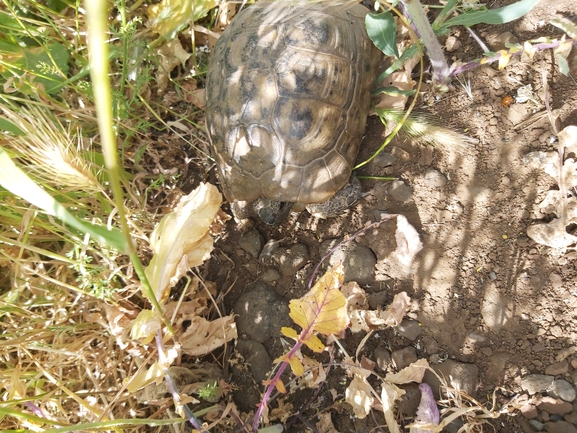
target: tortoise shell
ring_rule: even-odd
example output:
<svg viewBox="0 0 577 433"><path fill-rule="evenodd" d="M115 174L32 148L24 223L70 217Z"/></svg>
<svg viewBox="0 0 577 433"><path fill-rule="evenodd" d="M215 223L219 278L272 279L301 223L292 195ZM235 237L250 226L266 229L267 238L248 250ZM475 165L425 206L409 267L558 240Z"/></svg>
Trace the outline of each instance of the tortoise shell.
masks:
<svg viewBox="0 0 577 433"><path fill-rule="evenodd" d="M368 9L352 1L299 2L281 1L276 3L258 2L237 15L218 40L208 69L206 119L207 128L225 196L230 201L251 201L262 197L281 202L320 203L328 199L347 183L357 156L370 107L371 93L381 56L367 35L364 22Z"/></svg>

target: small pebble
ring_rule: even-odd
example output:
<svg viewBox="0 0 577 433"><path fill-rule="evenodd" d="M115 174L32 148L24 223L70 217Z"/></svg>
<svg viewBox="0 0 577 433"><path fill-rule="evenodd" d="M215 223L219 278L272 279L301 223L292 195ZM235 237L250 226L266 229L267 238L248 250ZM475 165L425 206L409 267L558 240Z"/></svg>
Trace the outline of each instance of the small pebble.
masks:
<svg viewBox="0 0 577 433"><path fill-rule="evenodd" d="M240 337L245 334L248 338L259 342L263 342L272 336L281 337L280 331L283 326L292 326L292 321L289 316L288 302L276 294L273 288L261 282L257 282L247 287L244 293L238 299L233 308L236 317L235 319Z"/></svg>
<svg viewBox="0 0 577 433"><path fill-rule="evenodd" d="M554 381L552 385L547 391L548 394L554 397L556 397L570 403L574 401L576 397L576 391L574 387L568 381L561 379Z"/></svg>
<svg viewBox="0 0 577 433"><path fill-rule="evenodd" d="M279 267L280 273L284 276L295 276L296 272L307 264L309 257L308 248L303 244L296 244L288 249L279 249L273 254L273 258Z"/></svg>
<svg viewBox="0 0 577 433"><path fill-rule="evenodd" d="M531 395L545 391L552 386L554 380L553 376L538 374L532 374L526 376L522 378L521 383L522 389L526 391Z"/></svg>
<svg viewBox="0 0 577 433"><path fill-rule="evenodd" d="M375 278L375 266L377 262L376 256L371 249L354 241L352 241L341 245L330 257L328 262L332 266L342 263L344 268L345 282L355 281L360 285L365 285L373 283ZM320 246L321 257L323 256L340 242L340 239L333 239L322 242Z"/></svg>
<svg viewBox="0 0 577 433"><path fill-rule="evenodd" d="M439 188L445 186L447 182L447 178L443 174L437 170L433 168L428 168L425 173L424 179L427 185L434 188Z"/></svg>
<svg viewBox="0 0 577 433"><path fill-rule="evenodd" d="M394 364L398 371L406 367L412 363L417 361L417 356L415 348L411 346L409 346L402 349L392 352L391 357Z"/></svg>
<svg viewBox="0 0 577 433"><path fill-rule="evenodd" d="M275 269L268 269L261 275L260 280L264 282L269 283L279 280L281 278L281 274Z"/></svg>
<svg viewBox="0 0 577 433"><path fill-rule="evenodd" d="M412 197L413 192L411 187L407 185L401 180L397 180L390 183L388 190L389 196L395 201L402 203L407 203Z"/></svg>
<svg viewBox="0 0 577 433"><path fill-rule="evenodd" d="M542 431L544 428L544 424L539 421L535 419L531 419L529 422L533 428L537 431Z"/></svg>
<svg viewBox="0 0 577 433"><path fill-rule="evenodd" d="M555 422L547 422L545 426L547 433L577 433L577 427L565 421L559 421Z"/></svg>
<svg viewBox="0 0 577 433"><path fill-rule="evenodd" d="M392 362L391 357L389 350L382 346L378 346L374 351L375 358L377 366L383 371L387 371L390 367Z"/></svg>
<svg viewBox="0 0 577 433"><path fill-rule="evenodd" d="M538 404L538 410L545 411L549 414L563 415L572 412L573 408L572 404L569 403L562 400L547 396L544 396L540 404Z"/></svg>
<svg viewBox="0 0 577 433"><path fill-rule="evenodd" d="M397 326L396 330L400 335L410 340L410 341L414 341L420 336L422 332L422 328L418 322L414 320L409 319L405 319Z"/></svg>
<svg viewBox="0 0 577 433"><path fill-rule="evenodd" d="M391 166L397 161L397 157L389 153L385 152L381 152L375 157L374 162L378 167L386 167Z"/></svg>
<svg viewBox="0 0 577 433"><path fill-rule="evenodd" d="M568 372L569 367L568 362L567 360L562 360L564 361L556 362L551 364L545 368L545 374L548 375L556 376L558 375L562 375ZM553 333L554 326L551 330L554 336L557 332Z"/></svg>
<svg viewBox="0 0 577 433"><path fill-rule="evenodd" d="M264 240L261 234L257 230L253 230L244 234L239 238L238 243L241 248L253 257L258 257L262 248L263 242Z"/></svg>

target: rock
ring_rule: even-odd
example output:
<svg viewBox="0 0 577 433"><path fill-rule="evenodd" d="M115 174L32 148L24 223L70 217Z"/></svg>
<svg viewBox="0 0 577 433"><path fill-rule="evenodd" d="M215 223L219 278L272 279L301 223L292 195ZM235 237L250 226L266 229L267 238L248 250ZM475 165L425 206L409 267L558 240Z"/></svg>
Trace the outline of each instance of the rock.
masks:
<svg viewBox="0 0 577 433"><path fill-rule="evenodd" d="M553 376L544 375L540 374L532 374L526 376L522 378L521 383L521 388L531 395L542 392L546 390L552 386L554 380Z"/></svg>
<svg viewBox="0 0 577 433"><path fill-rule="evenodd" d="M303 244L296 244L288 249L279 249L273 254L273 258L278 265L280 271L283 276L294 276L298 270L305 266L309 258L308 248Z"/></svg>
<svg viewBox="0 0 577 433"><path fill-rule="evenodd" d="M420 336L422 332L422 328L418 322L414 320L409 319L405 319L397 326L396 330L400 335L410 340L410 341L414 341Z"/></svg>
<svg viewBox="0 0 577 433"><path fill-rule="evenodd" d="M374 349L374 353L375 359L377 365L381 370L386 371L390 368L392 362L391 357L389 350L382 346L378 346L378 347Z"/></svg>
<svg viewBox="0 0 577 433"><path fill-rule="evenodd" d="M375 266L377 261L375 255L371 249L356 242L352 241L340 246L337 250L333 252L329 259L329 263L332 267L342 262L345 275L344 282L356 281L361 286L373 283L375 276ZM341 241L338 239L333 239L322 242L320 248L321 256L325 255Z"/></svg>
<svg viewBox="0 0 577 433"><path fill-rule="evenodd" d="M544 428L544 424L539 421L535 419L533 419L529 421L529 422L533 428L537 431L542 431Z"/></svg>
<svg viewBox="0 0 577 433"><path fill-rule="evenodd" d="M389 153L385 152L380 152L375 158L373 161L378 167L382 167L382 168L386 167L391 166L397 161L397 157Z"/></svg>
<svg viewBox="0 0 577 433"><path fill-rule="evenodd" d="M550 414L564 415L573 411L573 405L560 399L556 399L552 397L546 396L542 400L537 407L540 411L545 411Z"/></svg>
<svg viewBox="0 0 577 433"><path fill-rule="evenodd" d="M260 280L261 281L267 283L273 282L276 281L281 278L281 274L275 269L269 268L261 275Z"/></svg>
<svg viewBox="0 0 577 433"><path fill-rule="evenodd" d="M554 381L551 387L547 389L547 394L553 397L559 398L570 403L574 401L576 397L576 391L574 387L568 381L561 379Z"/></svg>
<svg viewBox="0 0 577 433"><path fill-rule="evenodd" d="M446 185L447 179L442 173L437 170L433 168L428 168L425 173L424 179L426 184L430 187L436 188L440 188Z"/></svg>
<svg viewBox="0 0 577 433"><path fill-rule="evenodd" d="M406 416L410 417L414 417L420 402L421 394L417 384L409 384L403 387L405 394L402 396L400 401L396 404L396 408L398 412Z"/></svg>
<svg viewBox="0 0 577 433"><path fill-rule="evenodd" d="M237 339L236 350L242 355L245 360L245 363L249 365L252 375L257 383L259 384L268 377L268 373L272 367L272 359L262 344L253 340Z"/></svg>
<svg viewBox="0 0 577 433"><path fill-rule="evenodd" d="M463 431L462 428L464 427L464 423L462 419L460 418L456 418L444 428L443 432L452 433L459 433Z"/></svg>
<svg viewBox="0 0 577 433"><path fill-rule="evenodd" d="M530 420L538 417L538 412L536 408L533 404L529 403L527 403L520 407L520 411L525 418Z"/></svg>
<svg viewBox="0 0 577 433"><path fill-rule="evenodd" d="M451 360L447 360L440 364L432 365L433 370L444 379L447 384L453 388L462 390L472 397L475 397L479 381L478 375L479 371L478 367L473 364L463 363ZM440 382L436 375L429 371L426 371L423 381L431 387L437 399L439 395L439 388Z"/></svg>
<svg viewBox="0 0 577 433"><path fill-rule="evenodd" d="M390 183L388 190L389 195L393 200L403 204L409 202L412 197L413 192L411 187L407 185L401 180L397 180Z"/></svg>
<svg viewBox="0 0 577 433"><path fill-rule="evenodd" d="M489 285L485 291L484 299L483 299L481 307L481 313L484 322L493 332L498 333L509 323L513 316L513 301L510 297L498 290L497 286Z"/></svg>
<svg viewBox="0 0 577 433"><path fill-rule="evenodd" d="M402 349L394 351L391 356L393 362L397 370L401 370L417 360L417 356L415 348L411 346L409 346Z"/></svg>
<svg viewBox="0 0 577 433"><path fill-rule="evenodd" d="M577 412L573 411L573 412L564 416L564 420L573 424L576 424L577 426Z"/></svg>
<svg viewBox="0 0 577 433"><path fill-rule="evenodd" d="M261 234L256 230L252 230L242 235L238 241L239 246L246 252L255 258L259 256L264 240Z"/></svg>
<svg viewBox="0 0 577 433"><path fill-rule="evenodd" d="M553 363L546 367L545 372L546 375L553 375L551 376L561 375L567 373L569 368L569 365L567 360L563 360L563 361Z"/></svg>
<svg viewBox="0 0 577 433"><path fill-rule="evenodd" d="M238 328L239 335L246 335L250 339L254 340L261 343L269 338L273 336L281 337L280 330L282 326L292 326L292 322L289 317L289 312L288 303L282 298L276 294L273 288L261 282L256 282L248 287L244 294L240 296L233 308L234 312L237 316L235 320Z"/></svg>
<svg viewBox="0 0 577 433"><path fill-rule="evenodd" d="M546 431L549 433L577 433L577 427L565 421L560 421L556 422L547 422L545 425Z"/></svg>

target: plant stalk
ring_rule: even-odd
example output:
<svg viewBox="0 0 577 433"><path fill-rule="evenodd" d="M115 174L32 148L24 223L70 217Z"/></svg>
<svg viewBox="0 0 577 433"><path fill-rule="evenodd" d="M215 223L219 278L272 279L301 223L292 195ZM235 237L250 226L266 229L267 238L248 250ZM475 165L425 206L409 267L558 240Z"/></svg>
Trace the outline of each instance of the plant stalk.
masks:
<svg viewBox="0 0 577 433"><path fill-rule="evenodd" d="M445 57L441 46L425 13L422 5L419 0L401 0L406 13L415 29L417 34L424 45L431 62L433 70L433 81L437 84L444 86L448 84L449 80L449 73L450 69Z"/></svg>
<svg viewBox="0 0 577 433"><path fill-rule="evenodd" d="M114 131L111 90L109 79L109 66L108 62L109 54L108 46L106 42L107 28L108 4L107 0L85 0L88 26L88 42L90 71L94 92L94 97L98 122L106 168L109 175L111 188L118 213L118 217L123 235L127 240L127 253L141 282L144 295L148 298L162 319L170 333L174 332L169 320L165 315L147 279L141 262L137 254L136 250L127 221L123 198L124 194L121 186L118 153Z"/></svg>

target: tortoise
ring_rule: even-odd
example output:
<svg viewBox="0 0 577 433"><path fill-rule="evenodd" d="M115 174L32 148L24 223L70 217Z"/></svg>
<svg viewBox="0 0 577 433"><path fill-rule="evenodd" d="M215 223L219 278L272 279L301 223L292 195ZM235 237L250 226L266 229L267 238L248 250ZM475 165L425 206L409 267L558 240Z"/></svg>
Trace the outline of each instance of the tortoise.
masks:
<svg viewBox="0 0 577 433"><path fill-rule="evenodd" d="M224 195L238 209L250 201L262 220L267 224L276 225L283 221L291 208L299 210L306 206L311 213L326 217L340 213L360 196L360 183L351 174L359 149L371 103L371 93L382 55L372 43L365 30L365 19L368 9L350 0L305 2L298 1L259 2L239 13L219 38L209 64L206 85L206 124Z"/></svg>

